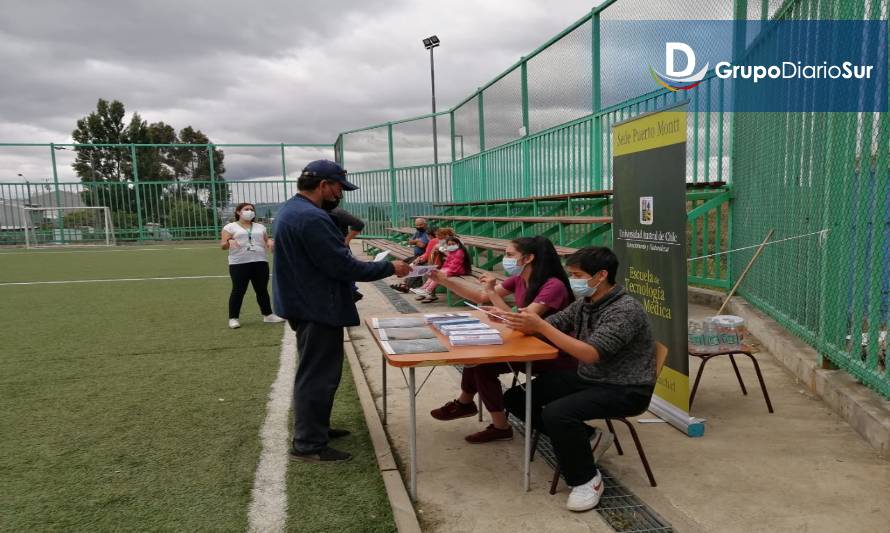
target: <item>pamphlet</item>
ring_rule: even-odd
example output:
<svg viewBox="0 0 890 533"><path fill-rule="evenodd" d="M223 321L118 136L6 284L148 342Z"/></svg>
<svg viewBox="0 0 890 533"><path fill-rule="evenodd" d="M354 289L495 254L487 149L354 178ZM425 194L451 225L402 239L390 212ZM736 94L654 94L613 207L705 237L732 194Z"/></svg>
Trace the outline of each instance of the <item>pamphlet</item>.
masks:
<svg viewBox="0 0 890 533"><path fill-rule="evenodd" d="M384 341L391 340L410 340L436 338L435 333L427 326L421 327L412 327L379 329L378 332L379 338Z"/></svg>
<svg viewBox="0 0 890 533"><path fill-rule="evenodd" d="M437 321L450 319L457 318L467 318L473 316L469 313L463 312L461 313L448 313L428 314L424 314L425 320L429 323L433 323Z"/></svg>
<svg viewBox="0 0 890 533"><path fill-rule="evenodd" d="M442 333L447 336L462 335L500 335L500 332L498 330L487 328L483 325L477 329L462 329L443 331Z"/></svg>
<svg viewBox="0 0 890 533"><path fill-rule="evenodd" d="M491 345L499 345L503 344L503 339L498 333L493 335L454 335L449 337L450 344L454 346Z"/></svg>
<svg viewBox="0 0 890 533"><path fill-rule="evenodd" d="M410 354L421 353L446 352L449 350L439 342L435 337L431 339L397 340L385 341L381 341L381 345L386 353L390 355Z"/></svg>
<svg viewBox="0 0 890 533"><path fill-rule="evenodd" d="M438 330L444 333L461 330L467 331L483 329L490 329L487 325L477 321L478 322L470 323L448 324L437 326Z"/></svg>
<svg viewBox="0 0 890 533"><path fill-rule="evenodd" d="M406 278L410 278L419 277L426 275L431 271L436 269L438 267L426 265L421 265L419 266L413 266L412 269L406 277Z"/></svg>
<svg viewBox="0 0 890 533"><path fill-rule="evenodd" d="M374 259L374 262L379 262L384 260L389 256L391 252L388 250L384 250L376 255Z"/></svg>
<svg viewBox="0 0 890 533"><path fill-rule="evenodd" d="M438 320L433 322L432 325L438 329L442 330L442 327L446 326L464 324L474 324L478 325L482 323L478 318L472 317L467 317L465 318L455 318Z"/></svg>
<svg viewBox="0 0 890 533"><path fill-rule="evenodd" d="M384 318L371 318L371 326L376 329L387 328L408 328L425 326L426 322L423 318L415 317L388 317Z"/></svg>

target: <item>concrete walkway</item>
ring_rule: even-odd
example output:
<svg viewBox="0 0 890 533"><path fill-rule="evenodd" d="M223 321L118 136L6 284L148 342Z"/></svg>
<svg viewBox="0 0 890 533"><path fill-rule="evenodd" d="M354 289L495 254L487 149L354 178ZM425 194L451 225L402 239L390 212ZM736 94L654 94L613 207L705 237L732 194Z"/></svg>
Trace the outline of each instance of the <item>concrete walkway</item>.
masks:
<svg viewBox="0 0 890 533"><path fill-rule="evenodd" d="M890 523L890 462L882 459L837 415L795 383L767 351L757 354L776 412L769 415L748 359L737 359L750 394L743 397L728 360L714 359L708 364L692 413L707 420L705 437L690 439L666 424L636 424L659 485L650 487L625 428L616 428L626 453L619 457L613 448L604 456L603 465L679 531L826 531L884 532ZM531 492L524 493L521 486L522 439L517 435L513 441L476 445L465 443L464 436L485 426L474 417L445 423L433 420L427 413L458 394L458 374L450 368L437 368L426 384L417 401L419 466L418 513L424 531L448 532L483 531L612 531L595 512L575 514L563 509L568 492L563 484L555 497L546 493L552 472L544 461L533 462ZM401 466L408 458L407 388L398 369L389 368L389 422L387 431ZM349 331L378 406L381 389L380 353L364 326ZM366 298L358 304L362 316L395 312L390 302L371 284L359 284ZM690 317L703 317L714 313L705 307L690 306ZM443 304L417 306L422 310L447 310ZM427 369L417 370L418 385L426 377ZM697 360L692 362L691 375L697 370ZM413 296L403 296L414 305Z"/></svg>

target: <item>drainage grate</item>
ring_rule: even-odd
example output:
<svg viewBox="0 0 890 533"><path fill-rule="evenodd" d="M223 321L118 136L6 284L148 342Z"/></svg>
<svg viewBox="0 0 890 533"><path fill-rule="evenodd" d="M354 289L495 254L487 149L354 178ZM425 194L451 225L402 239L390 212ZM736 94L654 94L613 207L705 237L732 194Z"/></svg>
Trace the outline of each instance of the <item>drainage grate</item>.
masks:
<svg viewBox="0 0 890 533"><path fill-rule="evenodd" d="M670 532L674 531L671 525L663 518L650 508L605 469L600 465L599 470L603 478L605 490L599 504L595 509L606 522L617 532ZM550 466L555 467L556 463L555 455L549 438L544 434L539 437L536 457L542 457ZM524 422L510 414L509 421L516 428L520 434L524 435Z"/></svg>
<svg viewBox="0 0 890 533"><path fill-rule="evenodd" d="M400 293L391 288L388 284L381 280L373 281L374 285L382 295L386 297L389 302L401 313L408 314L417 313L420 311L403 298Z"/></svg>
<svg viewBox="0 0 890 533"><path fill-rule="evenodd" d="M617 479L602 467L598 467L606 487L599 504L595 509L606 522L617 532L625 533L662 532L674 532L672 526L653 510L646 505ZM400 313L419 313L418 309L402 297L382 281L375 281L374 285ZM555 467L556 460L549 438L542 434L539 439L536 457L542 457L551 467ZM524 422L510 414L509 422L524 436Z"/></svg>

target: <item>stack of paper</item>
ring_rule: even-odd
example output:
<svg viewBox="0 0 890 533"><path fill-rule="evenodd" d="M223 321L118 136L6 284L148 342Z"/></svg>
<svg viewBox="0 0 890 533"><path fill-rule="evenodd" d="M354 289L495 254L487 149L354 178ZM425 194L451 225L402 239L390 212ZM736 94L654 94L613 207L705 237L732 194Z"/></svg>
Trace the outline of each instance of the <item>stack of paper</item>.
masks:
<svg viewBox="0 0 890 533"><path fill-rule="evenodd" d="M418 317L389 317L385 318L372 318L371 323L372 327L376 329L385 328L409 328L426 326L425 320Z"/></svg>
<svg viewBox="0 0 890 533"><path fill-rule="evenodd" d="M503 344L503 339L499 331L490 327L477 318L465 313L459 313L454 316L446 316L442 315L434 316L427 315L426 319L441 333L449 337L449 341L452 346L488 345Z"/></svg>
<svg viewBox="0 0 890 533"><path fill-rule="evenodd" d="M440 331L444 332L445 331L453 326L462 325L474 325L478 328L483 327L487 327L478 318L472 317L457 317L453 318L443 319L432 322L431 325Z"/></svg>
<svg viewBox="0 0 890 533"><path fill-rule="evenodd" d="M428 314L424 315L425 322L429 324L433 324L439 321L452 319L457 318L472 318L472 314L463 312L465 313L448 313Z"/></svg>
<svg viewBox="0 0 890 533"><path fill-rule="evenodd" d="M421 327L406 327L378 329L379 338L383 341L394 340L405 340L428 339L436 338L435 333L427 326Z"/></svg>
<svg viewBox="0 0 890 533"><path fill-rule="evenodd" d="M464 334L449 335L449 341L452 346L490 345L498 345L503 344L503 340L500 334L497 330L491 330L493 333L479 333L475 332Z"/></svg>
<svg viewBox="0 0 890 533"><path fill-rule="evenodd" d="M424 353L445 352L449 351L435 338L430 339L395 340L385 341L381 340L381 345L386 353L390 355Z"/></svg>

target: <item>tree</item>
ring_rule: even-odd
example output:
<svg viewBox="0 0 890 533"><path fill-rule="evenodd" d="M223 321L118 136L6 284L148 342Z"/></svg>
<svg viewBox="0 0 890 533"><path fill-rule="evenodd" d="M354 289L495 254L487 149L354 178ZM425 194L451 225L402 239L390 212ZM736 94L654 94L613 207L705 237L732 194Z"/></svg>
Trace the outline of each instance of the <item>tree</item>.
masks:
<svg viewBox="0 0 890 533"><path fill-rule="evenodd" d="M192 182L195 192L200 200L209 206L212 200L211 183L210 152L206 146L211 141L202 131L193 129L190 125L180 131L179 136L180 143L197 145L193 148L189 147L181 147L176 150L177 167L182 173L183 181ZM213 146L213 175L216 182L216 207L221 208L227 205L232 194L224 181L223 175L225 171L223 151Z"/></svg>
<svg viewBox="0 0 890 533"><path fill-rule="evenodd" d="M96 110L78 121L72 136L77 144L158 144L167 146L136 146L135 170L140 182L140 193L143 221L160 222L157 206L173 201L186 201L217 210L228 204L232 195L223 177L225 171L223 151L213 147L212 152L216 199L216 205L212 206L213 193L210 182L209 138L201 131L188 126L177 133L174 127L164 122L148 123L137 113L133 114L125 127L125 105L117 100L110 102L99 98ZM81 194L85 203L92 206L100 205L109 206L115 211L136 213L136 199L131 146L112 147L106 146L77 146L73 168L87 189ZM174 144L196 144L195 148L168 146ZM156 182L149 185L141 182Z"/></svg>
<svg viewBox="0 0 890 533"><path fill-rule="evenodd" d="M116 144L129 142L124 125L125 108L123 104L116 100L110 103L99 98L96 111L77 121L77 128L71 133L74 141L81 144ZM125 179L124 161L130 157L126 150L110 147L91 147L85 148L75 147L76 157L73 168L82 181L110 181L119 182Z"/></svg>
<svg viewBox="0 0 890 533"><path fill-rule="evenodd" d="M170 203L163 221L165 226L169 228L175 227L180 228L213 226L213 212L208 208L194 202L179 200L175 200Z"/></svg>

